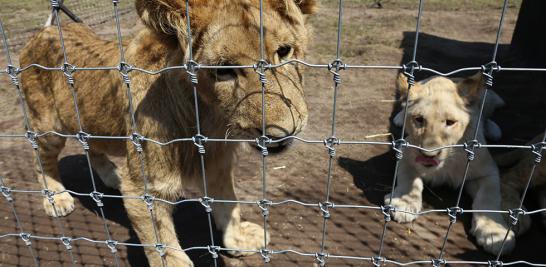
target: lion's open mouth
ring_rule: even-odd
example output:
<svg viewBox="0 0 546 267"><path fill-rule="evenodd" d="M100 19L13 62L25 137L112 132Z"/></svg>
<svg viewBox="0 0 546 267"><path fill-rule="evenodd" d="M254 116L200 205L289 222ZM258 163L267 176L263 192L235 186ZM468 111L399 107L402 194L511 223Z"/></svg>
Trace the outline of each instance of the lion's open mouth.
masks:
<svg viewBox="0 0 546 267"><path fill-rule="evenodd" d="M274 141L268 144L267 145L267 151L271 154L275 154L283 152L293 143L293 140L291 139L287 139L279 142L276 142ZM259 151L261 151L261 148L259 146L255 146L255 148Z"/></svg>
<svg viewBox="0 0 546 267"><path fill-rule="evenodd" d="M416 162L419 163L425 167L431 167L438 166L440 162L435 156L431 156L431 157L423 155L418 155L416 158Z"/></svg>

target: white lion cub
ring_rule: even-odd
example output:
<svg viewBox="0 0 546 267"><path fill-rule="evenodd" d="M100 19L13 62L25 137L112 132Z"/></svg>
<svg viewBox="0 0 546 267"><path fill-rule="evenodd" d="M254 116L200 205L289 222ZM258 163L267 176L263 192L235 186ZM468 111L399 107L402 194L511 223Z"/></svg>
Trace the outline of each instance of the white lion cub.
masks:
<svg viewBox="0 0 546 267"><path fill-rule="evenodd" d="M398 88L403 99L409 97L406 132L407 136L406 140L411 144L430 149L467 142L474 138L474 128L478 119L483 87L481 73L468 78L448 78L437 76L426 79L415 84L408 93L408 85L406 77L400 73L398 80ZM402 211L419 212L422 208L422 199L423 181L433 185L447 184L456 188L461 185L467 159L467 154L463 148L450 148L428 152L416 149L407 148L401 161L392 202L389 204L390 194L385 195L385 203L393 206L398 211L393 213L394 220L404 223L413 221L418 216ZM475 148L475 158L470 167L464 187L473 199L472 210L501 210L499 171L488 150L484 148ZM497 253L508 230L507 224L500 213L473 213L471 233L476 237L477 243L490 253ZM510 230L503 251L510 252L515 246L515 234ZM477 140L482 144L485 144L483 119L480 122ZM503 104L487 101L486 114L491 106L497 106ZM503 101L497 95L492 100Z"/></svg>

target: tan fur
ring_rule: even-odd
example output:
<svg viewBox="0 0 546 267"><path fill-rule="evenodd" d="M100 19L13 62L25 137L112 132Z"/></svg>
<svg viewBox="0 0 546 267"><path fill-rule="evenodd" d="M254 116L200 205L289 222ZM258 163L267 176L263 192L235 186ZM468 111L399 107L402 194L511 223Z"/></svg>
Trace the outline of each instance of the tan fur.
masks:
<svg viewBox="0 0 546 267"><path fill-rule="evenodd" d="M193 44L193 59L201 64L252 65L259 61L259 16L258 1L241 0L203 1L191 0L191 24ZM262 111L261 86L256 72L251 69L241 69L226 73L212 70L198 70L198 87L202 135L214 138L255 138L261 135ZM138 134L155 140L166 141L183 137L191 137L196 135L193 92L185 71L175 70L156 75L149 75L136 71L130 73L133 102ZM144 23L148 27L123 44L127 63L142 68L155 70L174 65L182 65L188 60L185 9L178 0L136 0L136 7ZM84 131L94 135L128 136L132 134L126 88L118 71L79 71L73 74L78 98L78 104ZM63 73L46 71L34 68L22 73L22 85L30 112L31 126L35 132L55 131L72 134L78 132L71 92ZM157 198L173 201L179 199L188 185L201 185L200 161L195 144L187 142L161 146L144 142L143 153L149 193ZM265 96L267 133L272 139L299 133L305 126L308 114L304 97L301 67L290 64L267 72L267 86ZM304 15L313 9L315 1L264 0L265 59L274 64L283 60L303 58L308 38L308 31ZM140 160L132 142L97 141L90 140L91 162L108 185L117 186L116 177L120 177L119 188L124 196L142 196L144 186L140 171ZM79 67L114 66L119 64L119 53L116 42L102 40L83 24L69 24L62 27L69 63ZM159 202L153 204L159 238L156 242L149 212L143 200L123 199L126 209L141 242L147 244L159 242L180 249L171 214L173 207ZM239 145L221 142L207 142L205 160L209 196L218 199L236 199L233 187L233 168L236 164L235 152ZM223 243L227 248L258 249L264 245L263 229L256 224L241 221L239 205L213 203L213 210L216 226L224 232ZM23 66L34 63L57 68L64 63L57 29L48 26L35 36L22 51L20 61ZM55 136L39 137L39 151L47 187L57 192L65 189L58 180L57 159L66 139ZM67 193L55 196L56 212L46 200L43 207L50 216L65 216L73 210L73 198ZM164 260L168 266L194 266L186 254L176 250L167 249ZM161 266L161 260L154 248L147 248L146 253L151 266ZM114 166L104 155L127 156L126 166ZM278 48L291 46L285 58L279 57ZM39 175L39 163L35 168Z"/></svg>
<svg viewBox="0 0 546 267"><path fill-rule="evenodd" d="M521 195L527 185L531 171L534 165L535 156L531 151L522 149L517 149L494 158L501 165L514 165L501 175L501 189L503 197L503 210L519 208L521 201ZM533 176L529 185L530 188L536 188L539 192L539 200L540 208L546 208L546 165L543 157L541 161L535 168ZM528 216L520 216L516 231L518 235L526 232L529 228L531 224L531 218ZM539 134L528 143L528 145L540 143L544 134ZM546 226L546 215L543 214L543 222Z"/></svg>
<svg viewBox="0 0 546 267"><path fill-rule="evenodd" d="M410 89L408 96L408 84L402 73L399 78L399 89L403 98L409 97L406 132L408 135L406 140L411 144L428 149L432 149L444 146L464 143L474 139L474 129L479 113L483 85L479 75L464 79L452 79L436 76L417 83ZM461 185L467 159L467 153L461 148L454 148L431 151L420 151L416 149L406 148L401 162L393 197L391 204L397 209L414 212L419 212L422 208L422 193L424 181L433 185L446 184L456 187ZM465 185L466 189L473 199L472 209L500 210L501 206L499 172L497 167L487 149L477 148L475 160L471 164ZM472 223L472 233L476 238L477 243L490 253L497 254L508 228L507 224L500 214L481 213L474 213ZM410 222L416 219L416 215L400 212L394 212L394 220L401 222ZM514 232L510 232L504 249L505 253L512 250L515 244ZM486 140L483 135L483 123L480 122L477 140L484 145ZM436 163L426 167L423 159L434 159ZM385 202L389 203L390 193L385 198Z"/></svg>

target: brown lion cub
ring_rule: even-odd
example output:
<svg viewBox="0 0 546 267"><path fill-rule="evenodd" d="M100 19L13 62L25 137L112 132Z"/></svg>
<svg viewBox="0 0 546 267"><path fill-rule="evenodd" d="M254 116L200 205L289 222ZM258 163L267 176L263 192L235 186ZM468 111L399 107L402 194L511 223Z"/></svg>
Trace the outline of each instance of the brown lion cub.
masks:
<svg viewBox="0 0 546 267"><path fill-rule="evenodd" d="M259 26L259 1L229 0L220 1L190 0L193 59L202 65L254 65L260 60ZM222 138L228 132L235 138L256 138L262 135L262 101L260 80L254 69L198 70L198 91L202 134L208 137ZM130 73L132 98L138 134L154 140L164 141L196 135L193 91L186 71L178 69L151 76L136 70ZM140 68L155 70L188 62L188 43L184 0L136 0L136 9L146 27L133 38L123 44L127 63ZM73 75L83 130L91 135L112 136L129 136L133 134L126 89L118 71L76 71ZM179 142L164 146L142 142L148 193L153 197L171 201L180 200L187 185L203 186L198 152L193 142ZM22 85L30 113L31 128L36 132L55 131L65 133L79 132L71 93L63 73L34 69L22 73ZM268 137L274 139L297 134L306 126L308 111L304 96L302 71L299 65L288 64L266 72L267 86L265 93L266 124ZM315 0L264 0L265 59L273 64L292 59L303 59L309 32L305 17L315 10ZM154 223L143 199L125 198L124 203L134 229L143 244L149 244L145 251L151 266L162 266L162 261L168 266L193 266L192 262L181 249L175 230L172 216L173 206L157 201L153 202ZM89 139L91 164L107 185L118 186L124 196L143 196L145 187L140 171L140 160L132 142L107 142ZM62 26L68 62L77 67L112 66L119 65L119 52L116 41L104 41L83 24L74 23ZM209 142L204 144L208 195L214 199L234 200L233 171L236 162L235 153L239 145L231 142ZM262 226L241 220L239 205L212 203L212 209L216 225L223 233L223 247L231 249L258 250L264 246L264 232ZM57 28L47 26L31 40L22 51L20 61L23 66L34 63L50 67L63 66L63 57ZM56 192L65 190L59 179L57 160L66 140L54 134L37 138L45 179L49 189ZM46 199L43 205L47 214L54 216L65 216L74 209L74 199L67 192L54 195L56 211ZM127 160L123 166L115 166L106 155L126 156ZM163 259L153 246L157 243L167 245ZM289 142L285 142L270 150L278 151L288 146ZM36 162L36 173L40 174L40 165Z"/></svg>
<svg viewBox="0 0 546 267"><path fill-rule="evenodd" d="M417 83L412 87L408 96L408 85L406 77L400 73L398 85L402 98L410 97L407 109L407 142L428 149L464 143L474 138L474 128L478 118L483 88L481 74L466 78L456 78L450 79L439 76L432 77ZM385 195L385 202L402 211L419 212L422 208L422 191L424 182L434 185L447 184L456 187L461 185L468 154L461 148L452 148L430 151L425 151L407 148L401 161L392 202L389 204L390 194ZM472 209L481 210L501 210L499 171L487 149L475 149L475 158L469 170L466 183L464 187L473 199ZM508 230L507 223L499 213L474 213L471 232L476 238L477 243L490 253L497 253ZM417 215L398 211L393 214L395 221L406 223L415 220ZM503 251L511 251L515 245L514 233L510 231ZM477 139L481 144L485 144L483 120L481 120Z"/></svg>

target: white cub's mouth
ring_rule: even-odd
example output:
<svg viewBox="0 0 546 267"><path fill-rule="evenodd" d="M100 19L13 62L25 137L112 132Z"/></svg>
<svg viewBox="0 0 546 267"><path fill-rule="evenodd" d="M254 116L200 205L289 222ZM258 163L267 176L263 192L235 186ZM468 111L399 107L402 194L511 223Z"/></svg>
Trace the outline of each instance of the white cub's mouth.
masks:
<svg viewBox="0 0 546 267"><path fill-rule="evenodd" d="M416 156L415 161L423 166L428 168L433 167L435 167L439 165L441 161L436 157L438 156L426 156L421 154L421 155Z"/></svg>

